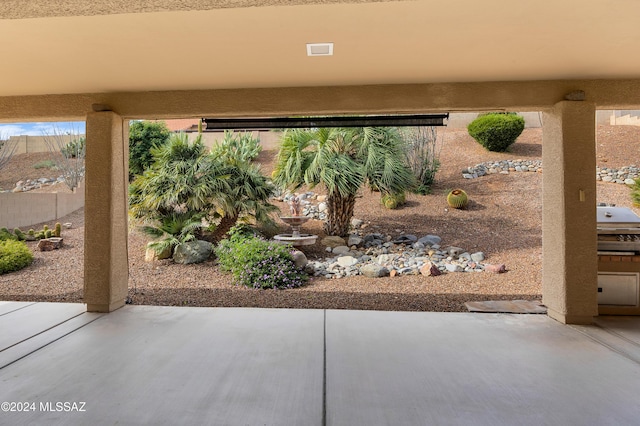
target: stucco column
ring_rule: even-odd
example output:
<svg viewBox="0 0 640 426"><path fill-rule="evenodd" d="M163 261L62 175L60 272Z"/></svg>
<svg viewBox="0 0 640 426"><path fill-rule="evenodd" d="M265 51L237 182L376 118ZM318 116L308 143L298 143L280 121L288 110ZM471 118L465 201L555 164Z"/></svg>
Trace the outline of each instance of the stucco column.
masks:
<svg viewBox="0 0 640 426"><path fill-rule="evenodd" d="M109 312L124 306L128 291L127 213L128 207L128 128L120 116L111 111L88 113L86 124L85 220L84 265L84 297L88 312Z"/></svg>
<svg viewBox="0 0 640 426"><path fill-rule="evenodd" d="M563 323L580 324L589 324L598 313L597 298L596 182L595 177L596 158L595 131L595 104L582 101L564 101L557 104L543 116L543 284L543 302L547 307L549 316Z"/></svg>

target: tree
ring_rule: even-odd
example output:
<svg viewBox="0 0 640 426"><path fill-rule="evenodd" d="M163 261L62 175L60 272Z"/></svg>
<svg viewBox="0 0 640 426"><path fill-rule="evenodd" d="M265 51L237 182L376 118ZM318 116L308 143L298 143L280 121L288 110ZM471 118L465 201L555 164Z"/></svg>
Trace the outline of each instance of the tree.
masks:
<svg viewBox="0 0 640 426"><path fill-rule="evenodd" d="M403 153L404 143L397 128L379 127L367 127L363 128L326 128L286 130L283 136L273 177L276 184L294 191L305 184L311 187L321 184L327 189L328 218L323 228L327 234L344 236L348 234L350 222L353 215L357 191L365 185L384 194L398 194L415 187L415 178L411 170L404 161Z"/></svg>
<svg viewBox="0 0 640 426"><path fill-rule="evenodd" d="M14 138L14 139L9 138L3 141L3 135L0 135L0 170L8 163L13 156L15 152L17 147L18 139Z"/></svg>
<svg viewBox="0 0 640 426"><path fill-rule="evenodd" d="M80 132L75 129L69 132L63 132L55 126L51 134L44 134L44 140L51 154L56 168L61 171L66 185L73 191L77 188L84 177L85 171L85 159L86 147L85 138L80 136Z"/></svg>
<svg viewBox="0 0 640 426"><path fill-rule="evenodd" d="M219 222L211 238L217 240L242 217L253 217L257 220L267 220L268 214L277 208L267 202L273 190L264 177L259 174L259 170L248 163L229 164L219 157L208 153L199 135L191 144L186 134L173 134L166 143L150 150L154 162L143 174L136 177L130 185L130 210L133 217L144 220L147 226L143 230L154 237L166 239L172 247L195 237L201 237L205 221L211 223Z"/></svg>
<svg viewBox="0 0 640 426"><path fill-rule="evenodd" d="M439 155L442 145L438 145L437 140L437 131L436 127L409 127L402 130L401 132L407 144L405 152L405 158L407 163L415 175L419 185L416 192L423 195L430 193L431 187L435 180L435 176L440 166Z"/></svg>
<svg viewBox="0 0 640 426"><path fill-rule="evenodd" d="M137 175L143 174L146 169L150 167L153 162L153 157L151 153L151 148L162 146L169 139L171 132L164 122L140 121L135 121L131 123L129 131L129 170L130 182Z"/></svg>

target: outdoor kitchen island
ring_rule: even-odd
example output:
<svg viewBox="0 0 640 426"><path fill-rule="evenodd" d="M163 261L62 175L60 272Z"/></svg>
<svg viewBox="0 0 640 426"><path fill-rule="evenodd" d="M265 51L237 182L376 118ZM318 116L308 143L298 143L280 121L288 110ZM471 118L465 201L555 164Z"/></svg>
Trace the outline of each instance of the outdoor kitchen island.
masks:
<svg viewBox="0 0 640 426"><path fill-rule="evenodd" d="M598 302L600 315L640 315L640 218L631 209L623 207L597 206L598 257Z"/></svg>

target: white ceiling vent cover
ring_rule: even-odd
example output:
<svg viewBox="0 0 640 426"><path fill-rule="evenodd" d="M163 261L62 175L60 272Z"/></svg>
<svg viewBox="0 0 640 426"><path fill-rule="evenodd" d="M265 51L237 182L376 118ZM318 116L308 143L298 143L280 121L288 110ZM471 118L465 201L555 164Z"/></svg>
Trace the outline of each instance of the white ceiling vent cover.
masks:
<svg viewBox="0 0 640 426"><path fill-rule="evenodd" d="M307 49L307 56L333 56L333 43L306 43Z"/></svg>

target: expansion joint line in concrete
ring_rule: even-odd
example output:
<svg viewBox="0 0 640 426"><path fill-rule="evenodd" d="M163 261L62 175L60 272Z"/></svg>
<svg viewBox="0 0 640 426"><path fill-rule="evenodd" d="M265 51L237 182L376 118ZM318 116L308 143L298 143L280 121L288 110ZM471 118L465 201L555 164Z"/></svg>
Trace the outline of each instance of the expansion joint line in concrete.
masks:
<svg viewBox="0 0 640 426"><path fill-rule="evenodd" d="M323 393L322 402L323 406L322 411L322 425L325 426L327 425L327 369L327 350L326 327L326 314L327 312L325 308L323 311Z"/></svg>

